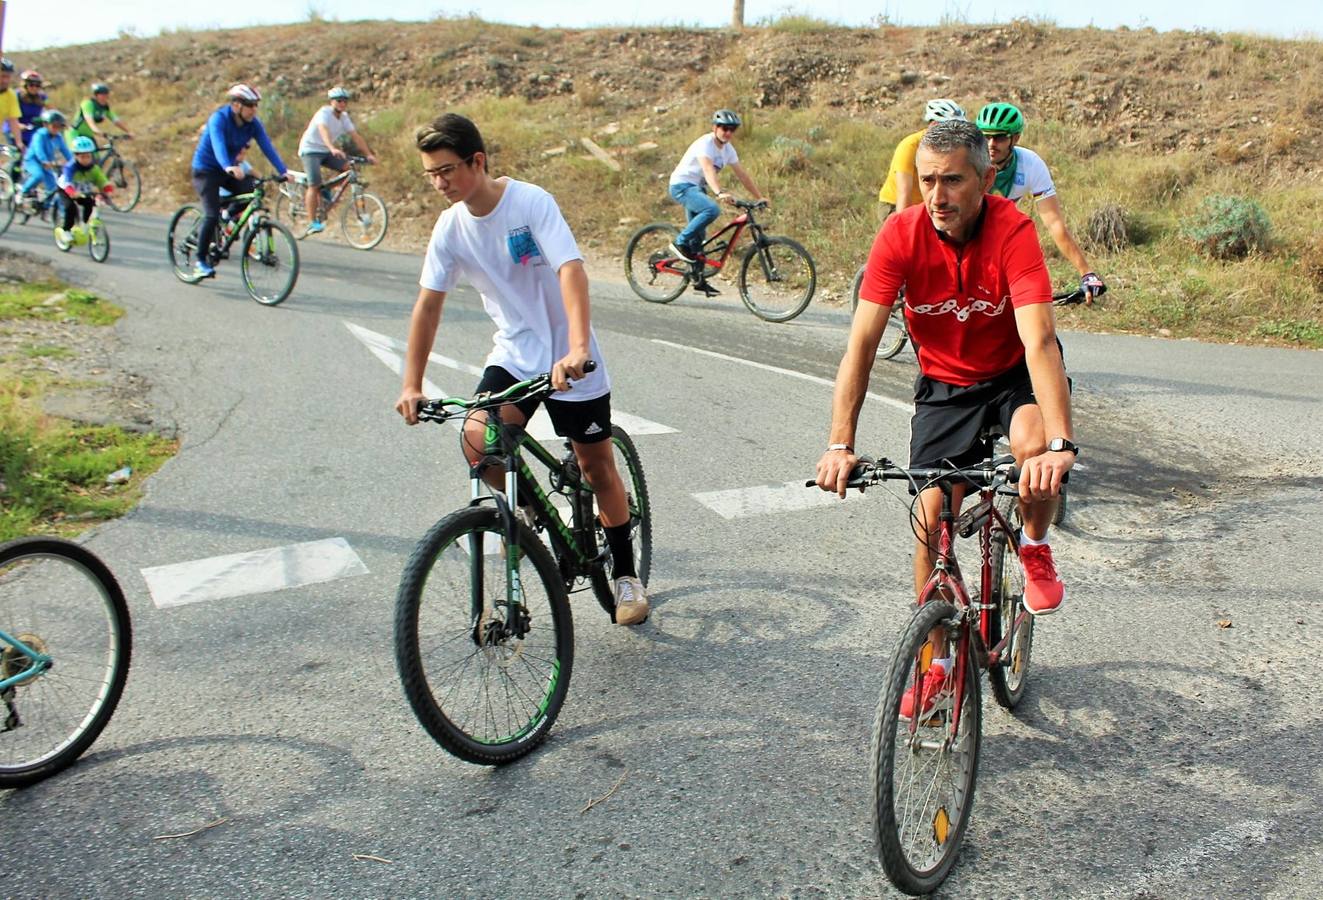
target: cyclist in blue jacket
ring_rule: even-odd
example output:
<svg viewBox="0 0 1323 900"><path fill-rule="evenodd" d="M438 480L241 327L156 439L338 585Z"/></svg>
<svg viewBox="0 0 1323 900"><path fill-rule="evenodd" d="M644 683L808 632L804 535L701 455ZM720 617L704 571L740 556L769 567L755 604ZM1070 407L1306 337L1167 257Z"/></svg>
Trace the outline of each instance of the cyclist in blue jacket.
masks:
<svg viewBox="0 0 1323 900"><path fill-rule="evenodd" d="M41 117L43 126L34 132L23 159L23 167L27 177L20 189L25 194L42 184L48 191L54 191L57 184L56 172L65 164L72 160L72 156L63 138L63 132L67 124L67 119L60 111L51 109L46 111Z"/></svg>
<svg viewBox="0 0 1323 900"><path fill-rule="evenodd" d="M287 168L271 142L257 114L261 96L257 89L240 82L227 91L228 103L216 109L209 118L192 160L192 183L202 202L203 212L199 235L199 248L210 247L221 212L219 192L222 186L234 194L250 192L254 185L254 178L243 170L236 158L243 147L254 140L280 175L291 181ZM215 276L214 260L199 254L195 274L202 277Z"/></svg>

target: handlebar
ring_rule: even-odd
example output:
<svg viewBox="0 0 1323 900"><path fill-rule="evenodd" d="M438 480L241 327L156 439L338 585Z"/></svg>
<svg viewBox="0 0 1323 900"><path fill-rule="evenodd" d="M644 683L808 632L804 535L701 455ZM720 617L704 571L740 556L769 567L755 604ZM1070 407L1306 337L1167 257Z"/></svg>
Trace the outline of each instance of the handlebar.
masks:
<svg viewBox="0 0 1323 900"><path fill-rule="evenodd" d="M442 423L458 414L482 410L530 399L542 399L556 392L551 383L551 375L549 372L515 384L499 392L485 392L471 398L445 398L419 401L417 409L419 420ZM586 361L583 368L585 374L595 371L598 365L592 359Z"/></svg>
<svg viewBox="0 0 1323 900"><path fill-rule="evenodd" d="M1085 302L1088 297L1083 288L1077 287L1076 289L1053 294L1052 299L1054 305L1064 306L1065 305L1073 305ZM1107 292L1106 285L1102 285L1096 296L1101 296Z"/></svg>
<svg viewBox="0 0 1323 900"><path fill-rule="evenodd" d="M736 199L732 204L738 208L746 211L750 210L767 208L768 204L767 200L748 201Z"/></svg>
<svg viewBox="0 0 1323 900"><path fill-rule="evenodd" d="M885 458L875 461L871 457L861 456L849 476L847 488L863 490L884 480L901 480L913 485L931 486L945 482L971 484L979 488L995 488L1003 484L1015 484L1020 474L1013 456L1005 455L986 460L977 466L964 468L946 467L918 468L904 468ZM817 479L808 479L804 487L817 487Z"/></svg>

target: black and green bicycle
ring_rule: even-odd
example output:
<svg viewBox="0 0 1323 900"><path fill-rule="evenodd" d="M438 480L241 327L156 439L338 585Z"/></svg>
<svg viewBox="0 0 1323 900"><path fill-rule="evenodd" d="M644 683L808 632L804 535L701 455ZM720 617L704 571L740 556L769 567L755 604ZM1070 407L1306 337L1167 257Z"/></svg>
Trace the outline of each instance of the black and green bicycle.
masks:
<svg viewBox="0 0 1323 900"><path fill-rule="evenodd" d="M549 373L492 394L425 401L419 407L419 419L440 422L486 413L484 454L470 470L470 504L442 518L420 541L407 563L398 589L395 617L395 646L398 669L408 701L423 727L443 748L471 764L500 765L523 757L545 739L565 700L573 667L574 643L568 593L590 589L613 620L615 601L609 574L611 558L594 496L566 442L566 453L559 459L521 427L501 422L500 406L553 394ZM652 534L651 512L644 472L632 439L618 424L611 430L615 461L626 487L636 574L646 585L650 571ZM492 467L504 472L504 491L488 490L481 474ZM529 457L547 467L549 487L543 488L528 464ZM530 524L511 503L518 496L532 501L533 516ZM568 517L563 517L552 497L568 502Z"/></svg>

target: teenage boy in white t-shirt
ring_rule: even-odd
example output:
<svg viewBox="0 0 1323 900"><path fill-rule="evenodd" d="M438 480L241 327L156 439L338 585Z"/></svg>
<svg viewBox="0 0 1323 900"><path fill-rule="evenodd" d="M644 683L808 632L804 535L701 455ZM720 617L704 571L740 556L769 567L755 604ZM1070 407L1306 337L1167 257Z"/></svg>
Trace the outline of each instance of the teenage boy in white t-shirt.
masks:
<svg viewBox="0 0 1323 900"><path fill-rule="evenodd" d="M477 289L498 330L476 392L497 391L550 370L558 396L545 402L556 433L569 438L581 469L596 495L612 558L617 623L629 625L644 622L650 609L645 590L635 571L626 490L614 463L608 370L591 327L587 275L575 240L551 194L532 184L489 176L484 142L474 123L458 114L446 114L417 130L416 141L425 174L451 204L439 217L431 235L410 324L402 390L396 408L409 424L416 424L425 366L436 335L445 298L461 278ZM464 449L471 465L482 455L485 424L483 417L470 417L465 424ZM523 425L535 411L537 402L506 405L500 411L504 422ZM584 364L596 360L596 370L586 374ZM498 472L493 486L504 487Z"/></svg>

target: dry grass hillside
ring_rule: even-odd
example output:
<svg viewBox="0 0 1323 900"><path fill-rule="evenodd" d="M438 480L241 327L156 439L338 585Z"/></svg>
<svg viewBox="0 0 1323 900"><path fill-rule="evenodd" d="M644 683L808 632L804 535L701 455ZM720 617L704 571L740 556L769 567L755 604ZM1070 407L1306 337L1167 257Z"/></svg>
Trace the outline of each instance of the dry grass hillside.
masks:
<svg viewBox="0 0 1323 900"><path fill-rule="evenodd" d="M666 29L555 30L498 26L467 18L415 24L321 22L233 31L182 32L21 54L19 65L39 67L53 85L53 100L68 108L93 77L113 82L117 106L142 138L130 149L144 170L148 203L164 209L188 197L187 165L197 127L232 81L251 80L265 92L262 116L288 159L327 86L343 83L358 95L351 109L384 163L371 173L372 183L392 207L394 241L416 244L440 207L418 175L410 137L415 125L441 110L463 110L479 121L495 150L494 170L539 182L556 193L583 243L601 255L618 254L632 227L653 218L679 218L665 194L665 176L716 105L739 108L749 124L736 140L746 165L777 203L771 229L800 238L817 257L827 299L839 299L875 228L873 198L895 141L916 127L925 99L952 96L972 111L991 99L1016 102L1030 121L1023 141L1051 164L1073 231L1086 242L1091 218L1104 205L1118 209L1126 222L1124 246L1085 245L1091 262L1114 288L1104 310L1089 311L1085 326L1323 347L1323 246L1314 235L1323 204L1323 57L1319 43L1208 33L1061 29L1024 20L1001 26L845 29L795 17L745 31ZM1206 195L1239 195L1259 202L1272 222L1271 242L1244 260L1207 260L1186 236ZM588 135L622 164L616 172L583 152ZM1050 263L1061 284L1071 275L1047 240Z"/></svg>

